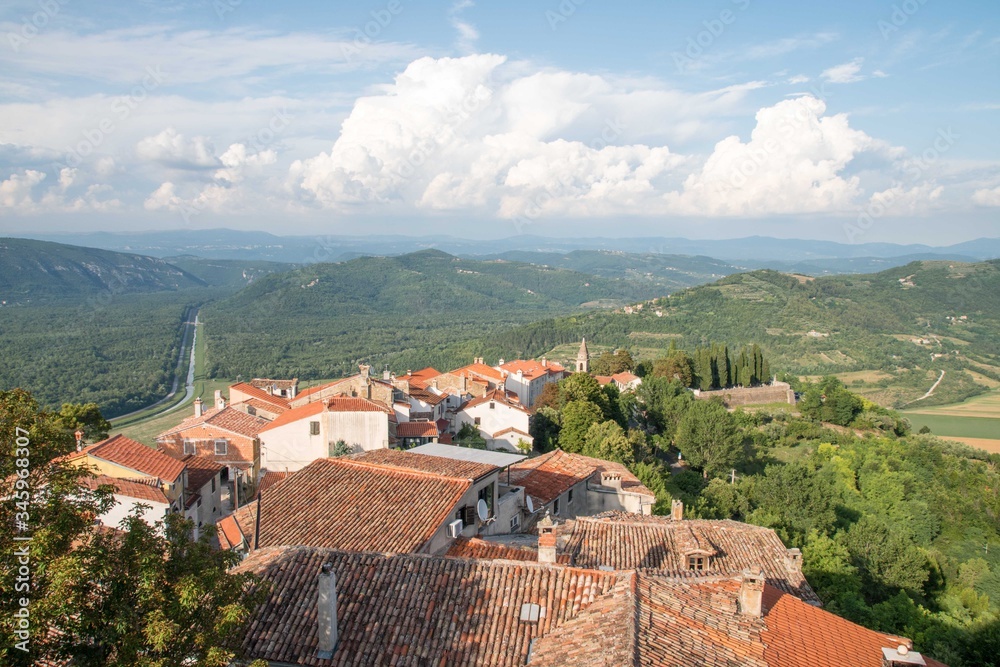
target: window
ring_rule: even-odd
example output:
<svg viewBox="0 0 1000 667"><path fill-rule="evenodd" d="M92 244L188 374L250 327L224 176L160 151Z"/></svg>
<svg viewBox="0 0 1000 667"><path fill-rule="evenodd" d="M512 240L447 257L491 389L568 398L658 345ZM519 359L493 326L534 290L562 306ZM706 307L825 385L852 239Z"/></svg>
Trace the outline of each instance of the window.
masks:
<svg viewBox="0 0 1000 667"><path fill-rule="evenodd" d="M495 402L490 402L489 407L489 409L495 409Z"/></svg>
<svg viewBox="0 0 1000 667"><path fill-rule="evenodd" d="M215 455L226 455L227 453L228 441L224 439L215 440Z"/></svg>
<svg viewBox="0 0 1000 667"><path fill-rule="evenodd" d="M310 421L310 435L320 435L320 421Z"/></svg>
<svg viewBox="0 0 1000 667"><path fill-rule="evenodd" d="M708 563L708 559L706 556L696 555L692 555L688 557L688 570L700 572L707 570Z"/></svg>
<svg viewBox="0 0 1000 667"><path fill-rule="evenodd" d="M211 492L213 492L214 493L216 489L215 478L213 477L211 481Z"/></svg>
<svg viewBox="0 0 1000 667"><path fill-rule="evenodd" d="M253 406L247 406L247 414L252 416L256 416L257 412L255 407Z"/></svg>
<svg viewBox="0 0 1000 667"><path fill-rule="evenodd" d="M554 503L554 506L553 513L558 516L560 513L560 500L557 498Z"/></svg>
<svg viewBox="0 0 1000 667"><path fill-rule="evenodd" d="M515 514L515 515L511 517L510 522L510 528L511 532L515 532L519 530L519 516Z"/></svg>
<svg viewBox="0 0 1000 667"><path fill-rule="evenodd" d="M191 455L196 454L196 445L194 441L185 437L183 440L183 450L185 455Z"/></svg>
<svg viewBox="0 0 1000 667"><path fill-rule="evenodd" d="M571 488L568 492L567 503L572 503L574 490Z"/></svg>
<svg viewBox="0 0 1000 667"><path fill-rule="evenodd" d="M492 483L485 486L478 491L478 500L484 500L487 505L488 514L492 515L492 513L494 502L494 487Z"/></svg>
<svg viewBox="0 0 1000 667"><path fill-rule="evenodd" d="M477 427L478 426L481 424L481 418L479 417L475 417L474 419L474 423Z"/></svg>

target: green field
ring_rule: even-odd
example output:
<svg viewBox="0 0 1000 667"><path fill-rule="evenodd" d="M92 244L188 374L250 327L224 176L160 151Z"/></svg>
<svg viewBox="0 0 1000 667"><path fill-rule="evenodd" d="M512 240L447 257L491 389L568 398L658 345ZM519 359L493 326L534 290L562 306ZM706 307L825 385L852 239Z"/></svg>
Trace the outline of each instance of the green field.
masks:
<svg viewBox="0 0 1000 667"><path fill-rule="evenodd" d="M925 425L929 427L934 435L943 436L952 436L968 438L1000 439L1000 419L995 418L970 417L950 415L927 414L904 412L904 416L910 421L914 430L918 430Z"/></svg>

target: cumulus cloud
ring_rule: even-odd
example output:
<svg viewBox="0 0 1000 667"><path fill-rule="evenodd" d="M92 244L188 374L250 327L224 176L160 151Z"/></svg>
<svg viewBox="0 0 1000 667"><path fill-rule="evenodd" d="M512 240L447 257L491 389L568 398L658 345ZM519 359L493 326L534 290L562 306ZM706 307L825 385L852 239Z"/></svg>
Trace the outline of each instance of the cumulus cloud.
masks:
<svg viewBox="0 0 1000 667"><path fill-rule="evenodd" d="M214 154L214 149L208 138L199 136L188 140L173 127L168 127L156 135L143 138L136 146L136 154L140 159L158 162L164 165L180 169L201 169L218 166L218 160Z"/></svg>
<svg viewBox="0 0 1000 667"><path fill-rule="evenodd" d="M988 188L976 190L973 195L973 201L980 206L993 207L1000 207L1000 186L992 189L988 189Z"/></svg>
<svg viewBox="0 0 1000 667"><path fill-rule="evenodd" d="M731 135L718 143L700 171L689 176L685 181L681 192L667 194L667 199L678 212L708 215L752 215L836 211L850 208L862 192L859 176L844 176L845 167L861 152L882 148L880 144L863 132L850 128L846 115L825 116L825 103L810 96L804 96L761 109L756 116L757 123L747 143Z"/></svg>
<svg viewBox="0 0 1000 667"><path fill-rule="evenodd" d="M42 172L28 169L22 174L13 174L7 179L0 182L0 207L25 210L34 208L34 202L32 196L32 190L46 178L46 174Z"/></svg>

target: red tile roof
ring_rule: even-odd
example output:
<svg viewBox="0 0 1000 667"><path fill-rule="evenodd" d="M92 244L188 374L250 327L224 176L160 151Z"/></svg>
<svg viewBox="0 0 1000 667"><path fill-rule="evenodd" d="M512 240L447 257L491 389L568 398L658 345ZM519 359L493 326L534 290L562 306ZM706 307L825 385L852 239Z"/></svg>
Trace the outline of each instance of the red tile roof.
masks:
<svg viewBox="0 0 1000 667"><path fill-rule="evenodd" d="M508 560L537 562L538 558L537 551L474 538L461 537L456 539L446 553L446 557L491 560Z"/></svg>
<svg viewBox="0 0 1000 667"><path fill-rule="evenodd" d="M142 501L156 502L169 505L170 501L159 487L155 484L155 480L132 480L116 478L105 475L100 475L95 477L85 476L80 478L80 485L95 491L99 485L110 485L115 487L115 493Z"/></svg>
<svg viewBox="0 0 1000 667"><path fill-rule="evenodd" d="M430 405L437 405L448 399L448 394L444 393L438 394L433 393L430 389L416 387L411 389L409 393L410 397L421 401Z"/></svg>
<svg viewBox="0 0 1000 667"><path fill-rule="evenodd" d="M610 567L616 570L638 569L681 577L734 575L756 565L762 568L768 584L808 601L820 602L800 570L786 563L787 549L772 529L726 520L691 520L673 521L668 517L640 515L616 511L577 519L565 547L574 565L591 568ZM711 567L707 573L693 573L688 570L686 554L695 551L708 552L711 556Z"/></svg>
<svg viewBox="0 0 1000 667"><path fill-rule="evenodd" d="M535 564L461 560L406 554L353 553L336 550L297 547L260 550L250 555L237 569L256 573L271 587L266 600L253 616L244 643L247 657L300 665L406 665L519 667L526 663L533 639L546 635L577 616L613 588L619 577L611 573L549 567ZM330 661L317 658L317 578L323 563L331 563L336 576L339 642ZM522 622L519 615L524 604L539 604L545 611L537 622Z"/></svg>
<svg viewBox="0 0 1000 667"><path fill-rule="evenodd" d="M258 491L262 492L277 483L286 479L290 473L285 471L271 471L269 470L265 472L260 481Z"/></svg>
<svg viewBox="0 0 1000 667"><path fill-rule="evenodd" d="M396 381L407 381L411 387L415 387L424 388L431 379L442 374L432 367L427 367L417 371L413 371L401 376L397 376Z"/></svg>
<svg viewBox="0 0 1000 667"><path fill-rule="evenodd" d="M167 482L173 483L180 477L184 470L185 466L183 462L122 435L118 435L95 444L88 449L87 455L134 470L141 474L159 478Z"/></svg>
<svg viewBox="0 0 1000 667"><path fill-rule="evenodd" d="M230 386L230 393L234 390L242 393L248 396L276 406L280 408L286 409L290 408L288 399L282 397L269 394L265 391L248 383L241 382Z"/></svg>
<svg viewBox="0 0 1000 667"><path fill-rule="evenodd" d="M491 402L496 402L501 404L530 414L530 410L521 405L514 395L496 388L491 390L481 397L474 398L468 401L461 406L461 410Z"/></svg>
<svg viewBox="0 0 1000 667"><path fill-rule="evenodd" d="M288 410L260 429L261 434L288 424L320 414L326 409L324 401L316 401Z"/></svg>
<svg viewBox="0 0 1000 667"><path fill-rule="evenodd" d="M436 437L439 435L437 423L432 422L419 421L415 422L404 422L397 425L396 434L398 438L411 437L411 438L424 437Z"/></svg>
<svg viewBox="0 0 1000 667"><path fill-rule="evenodd" d="M561 373L565 371L565 368L559 364L549 361L544 366L540 361L532 360L515 360L501 365L500 370L508 372L513 375L521 371L524 377L531 379L545 375Z"/></svg>
<svg viewBox="0 0 1000 667"><path fill-rule="evenodd" d="M392 409L378 402L364 398L357 397L335 396L325 400L330 411L335 412L383 412L390 415L395 415Z"/></svg>
<svg viewBox="0 0 1000 667"><path fill-rule="evenodd" d="M340 383L345 380L337 380L305 389L299 391L296 395L295 399L291 399L297 402L304 398Z"/></svg>
<svg viewBox="0 0 1000 667"><path fill-rule="evenodd" d="M588 479L595 484L600 484L601 472L613 472L621 475L623 491L655 497L626 467L620 464L577 454L557 450L519 462L510 467L510 483L526 487L524 492L546 505L573 486Z"/></svg>
<svg viewBox="0 0 1000 667"><path fill-rule="evenodd" d="M239 548L242 542L248 550L253 548L257 515L257 502L253 501L220 520L217 523L220 546L224 549Z"/></svg>
<svg viewBox="0 0 1000 667"><path fill-rule="evenodd" d="M474 363L455 370L451 371L454 375L463 376L467 376L471 378L483 378L493 383L497 383L503 380L503 374L498 370L485 364L479 363Z"/></svg>
<svg viewBox="0 0 1000 667"><path fill-rule="evenodd" d="M207 410L200 416L192 416L185 419L178 425L158 435L158 439L181 433L197 426L208 425L245 437L252 438L256 437L262 429L270 423L266 419L248 414L230 405L221 410L214 408Z"/></svg>
<svg viewBox="0 0 1000 667"><path fill-rule="evenodd" d="M197 493L226 467L210 459L190 454L185 456L181 459L186 466L188 475L187 487L189 491Z"/></svg>
<svg viewBox="0 0 1000 667"><path fill-rule="evenodd" d="M635 381L641 379L637 376L630 372L625 371L625 372L618 373L611 376L613 380L622 384L628 384Z"/></svg>
<svg viewBox="0 0 1000 667"><path fill-rule="evenodd" d="M233 408L246 412L246 406L252 407L255 409L279 415L285 412L288 408L278 406L272 403L263 401L257 398L250 398L238 403L232 404Z"/></svg>
<svg viewBox="0 0 1000 667"><path fill-rule="evenodd" d="M420 550L451 517L459 501L484 465L390 450L378 450L360 455L315 461L280 483L260 492L258 546L301 545L363 550L407 552Z"/></svg>

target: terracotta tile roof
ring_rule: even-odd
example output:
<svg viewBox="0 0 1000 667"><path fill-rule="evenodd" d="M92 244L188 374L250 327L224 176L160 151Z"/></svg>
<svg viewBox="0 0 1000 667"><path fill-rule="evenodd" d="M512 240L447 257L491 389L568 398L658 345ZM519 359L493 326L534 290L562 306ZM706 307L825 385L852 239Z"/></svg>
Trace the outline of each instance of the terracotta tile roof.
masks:
<svg viewBox="0 0 1000 667"><path fill-rule="evenodd" d="M411 387L415 387L424 388L431 379L442 374L432 367L427 367L417 371L411 371L406 374L401 376L397 376L396 380L408 382Z"/></svg>
<svg viewBox="0 0 1000 667"><path fill-rule="evenodd" d="M245 548L253 549L257 514L257 502L253 501L220 520L216 524L218 528L218 536L221 548L226 549L238 548L245 538Z"/></svg>
<svg viewBox="0 0 1000 667"><path fill-rule="evenodd" d="M613 376L596 375L595 378L601 386L607 385L613 382L614 380Z"/></svg>
<svg viewBox="0 0 1000 667"><path fill-rule="evenodd" d="M256 437L269 423L266 419L246 413L232 406L228 406L222 410L214 408L207 410L200 416L190 416L173 428L158 435L157 439L181 433L192 428L203 425L209 425L239 435L250 438Z"/></svg>
<svg viewBox="0 0 1000 667"><path fill-rule="evenodd" d="M609 512L591 517L578 517L564 549L576 566L596 568L604 566L620 570L640 569L681 577L736 575L749 567L758 566L762 568L768 584L808 601L819 601L801 572L786 563L787 549L772 529L726 520L691 520L673 521L668 517L638 515L624 512ZM706 574L688 571L686 554L697 550L711 555L711 568Z"/></svg>
<svg viewBox="0 0 1000 667"><path fill-rule="evenodd" d="M509 433L516 433L522 436L526 437L531 438L530 434L514 427L508 427L494 433L493 433L491 437L496 438L500 437Z"/></svg>
<svg viewBox="0 0 1000 667"><path fill-rule="evenodd" d="M276 471L266 470L259 483L258 492L262 492L277 483L287 478L290 473L286 471Z"/></svg>
<svg viewBox="0 0 1000 667"><path fill-rule="evenodd" d="M272 403L263 401L257 398L251 398L231 405L235 408L245 412L244 407L246 406L250 406L256 409L280 415L289 409L289 408L279 406Z"/></svg>
<svg viewBox="0 0 1000 667"><path fill-rule="evenodd" d="M436 437L439 435L437 423L432 422L419 421L415 422L404 422L397 425L396 434L398 438L411 437Z"/></svg>
<svg viewBox="0 0 1000 667"><path fill-rule="evenodd" d="M501 404L530 414L530 410L526 408L517 401L514 396L507 392L502 391L498 388L488 391L484 396L471 399L462 405L460 409L462 410L484 404L493 401Z"/></svg>
<svg viewBox="0 0 1000 667"><path fill-rule="evenodd" d="M611 592L620 577L611 573L549 567L536 564L462 560L406 554L353 553L336 550L295 547L261 550L250 555L237 569L256 573L271 587L266 600L253 616L244 643L247 657L299 665L518 666L526 664L532 641L553 631ZM331 660L317 659L317 583L322 564L331 563L336 576L339 642ZM536 623L519 621L523 604L539 604L546 612Z"/></svg>
<svg viewBox="0 0 1000 667"><path fill-rule="evenodd" d="M446 553L446 557L457 558L492 560L507 560L537 562L538 558L537 551L480 539L460 537L456 539Z"/></svg>
<svg viewBox="0 0 1000 667"><path fill-rule="evenodd" d="M472 467L483 465L391 450L378 450L351 457L316 460L284 481L259 494L259 546L300 545L349 549L405 552L421 550L438 529L450 519L461 498L472 484ZM461 465L465 478L441 475L442 470L458 476Z"/></svg>
<svg viewBox="0 0 1000 667"><path fill-rule="evenodd" d="M226 467L210 459L190 454L185 456L181 460L186 465L188 476L188 481L187 486L190 491L198 492Z"/></svg>
<svg viewBox="0 0 1000 667"><path fill-rule="evenodd" d="M545 366L541 362L534 360L515 360L501 365L500 370L508 372L513 375L521 371L524 377L531 379L549 374L555 374L564 372L565 368L559 364L549 360Z"/></svg>
<svg viewBox="0 0 1000 667"><path fill-rule="evenodd" d="M448 394L444 393L438 394L433 393L432 390L416 387L410 389L409 395L413 398L421 401L430 405L436 405L448 399Z"/></svg>
<svg viewBox="0 0 1000 667"><path fill-rule="evenodd" d="M269 394L265 391L248 383L241 382L230 386L230 393L234 390L242 393L248 396L276 406L285 409L290 408L288 400L282 397Z"/></svg>
<svg viewBox="0 0 1000 667"><path fill-rule="evenodd" d="M624 384L630 383L641 379L637 376L630 372L625 371L625 372L618 373L611 376L614 381Z"/></svg>
<svg viewBox="0 0 1000 667"><path fill-rule="evenodd" d="M115 487L115 493L142 501L156 502L169 505L170 501L159 487L154 480L132 480L116 478L105 475L100 475L95 477L85 476L80 478L80 485L95 491L99 485L111 485Z"/></svg>
<svg viewBox="0 0 1000 667"><path fill-rule="evenodd" d="M264 389L274 386L277 389L284 389L286 390L294 388L298 382L298 378L288 379L253 378L250 382L251 385L257 388Z"/></svg>
<svg viewBox="0 0 1000 667"><path fill-rule="evenodd" d="M549 503L573 486L589 478L593 484L600 484L602 472L613 472L621 475L623 491L655 497L626 467L618 463L566 452L558 449L537 457L529 458L510 467L510 483L525 487L526 493L544 504Z"/></svg>
<svg viewBox="0 0 1000 667"><path fill-rule="evenodd" d="M326 399L329 411L336 412L383 412L389 415L394 415L393 410L379 402L359 397L336 396Z"/></svg>
<svg viewBox="0 0 1000 667"><path fill-rule="evenodd" d="M320 414L326 409L324 401L315 401L286 411L260 429L261 434L288 424Z"/></svg>
<svg viewBox="0 0 1000 667"><path fill-rule="evenodd" d="M421 472L456 479L474 481L499 470L498 466L486 463L421 454L391 449L379 449L353 455L347 458L355 462L373 466L391 467L400 470Z"/></svg>
<svg viewBox="0 0 1000 667"><path fill-rule="evenodd" d="M136 471L141 474L159 478L167 482L173 483L183 473L185 466L183 462L122 435L118 435L95 444L88 450L87 455L107 461Z"/></svg>
<svg viewBox="0 0 1000 667"><path fill-rule="evenodd" d="M331 382L330 382L305 389L299 391L293 400L297 402L304 398L308 397L313 394L335 385L345 380L336 380Z"/></svg>
<svg viewBox="0 0 1000 667"><path fill-rule="evenodd" d="M474 363L452 371L453 375L466 376L471 379L477 377L486 379L493 383L498 383L502 381L504 376L499 370L482 363Z"/></svg>

